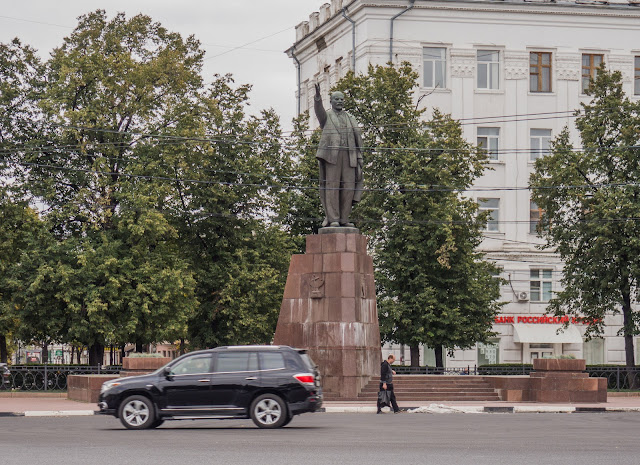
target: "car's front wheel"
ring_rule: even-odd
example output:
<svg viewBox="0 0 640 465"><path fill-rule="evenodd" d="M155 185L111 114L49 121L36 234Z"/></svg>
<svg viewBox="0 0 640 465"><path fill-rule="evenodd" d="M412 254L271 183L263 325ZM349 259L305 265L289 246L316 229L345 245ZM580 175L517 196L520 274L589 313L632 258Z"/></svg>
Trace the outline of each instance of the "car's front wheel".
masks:
<svg viewBox="0 0 640 465"><path fill-rule="evenodd" d="M156 421L155 416L155 409L152 401L146 397L138 395L127 397L121 404L119 410L119 417L122 424L129 429L145 429L154 427Z"/></svg>
<svg viewBox="0 0 640 465"><path fill-rule="evenodd" d="M277 428L284 425L288 417L287 407L283 400L277 395L268 393L257 397L252 403L250 409L250 414L251 418L256 425L261 428Z"/></svg>

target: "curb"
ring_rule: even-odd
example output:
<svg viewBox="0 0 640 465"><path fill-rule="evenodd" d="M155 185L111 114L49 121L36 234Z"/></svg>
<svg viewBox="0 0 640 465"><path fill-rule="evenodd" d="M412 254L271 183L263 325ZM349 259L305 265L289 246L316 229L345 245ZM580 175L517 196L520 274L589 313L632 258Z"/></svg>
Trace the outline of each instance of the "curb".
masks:
<svg viewBox="0 0 640 465"><path fill-rule="evenodd" d="M640 412L640 407L584 407L562 406L465 406L454 407L443 405L433 404L428 406L404 407L399 408L401 412L410 413L427 413L431 414L440 413L596 413L619 412ZM332 406L318 409L317 413L376 413L376 407L362 407L350 406L344 407Z"/></svg>
<svg viewBox="0 0 640 465"><path fill-rule="evenodd" d="M561 406L461 406L457 407L435 404L427 406L405 407L399 408L402 413L434 414L461 413L465 414L478 413L500 414L505 413L601 413L616 412L621 413L640 412L640 407L583 407ZM61 411L35 411L13 412L0 412L0 418L5 417L57 417L80 416L93 416L99 413L93 410L63 410ZM316 413L375 413L378 408L370 406L331 406L318 409Z"/></svg>
<svg viewBox="0 0 640 465"><path fill-rule="evenodd" d="M0 412L0 417L55 417L78 416L92 416L96 414L96 412L92 410L69 410L67 411L35 411L13 412Z"/></svg>

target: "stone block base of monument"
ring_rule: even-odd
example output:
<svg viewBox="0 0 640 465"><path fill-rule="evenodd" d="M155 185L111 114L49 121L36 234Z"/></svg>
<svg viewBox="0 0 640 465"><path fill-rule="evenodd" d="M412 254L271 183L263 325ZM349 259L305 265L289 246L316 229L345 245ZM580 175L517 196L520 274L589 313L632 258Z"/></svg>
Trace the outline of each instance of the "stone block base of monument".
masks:
<svg viewBox="0 0 640 465"><path fill-rule="evenodd" d="M94 374L96 375L69 375L67 379L67 399L83 402L97 403L102 384L107 381L118 378L120 376L112 374L102 375Z"/></svg>
<svg viewBox="0 0 640 465"><path fill-rule="evenodd" d="M172 359L168 357L125 357L123 360L123 368L118 375L112 374L78 375L69 375L67 381L67 399L85 402L97 403L101 387L104 382L121 377L142 375L148 374L169 363Z"/></svg>
<svg viewBox="0 0 640 465"><path fill-rule="evenodd" d="M328 398L355 398L373 376L379 376L381 352L372 258L366 254L366 238L354 228L322 228L321 234L306 236L306 253L292 256L273 344L308 349L310 355L317 365L321 374L323 390Z"/></svg>
<svg viewBox="0 0 640 465"><path fill-rule="evenodd" d="M483 378L496 390L502 401L552 403L594 403L607 402L607 379L590 377L586 371L586 362L582 359L534 359L533 364L534 371L528 376L487 376Z"/></svg>
<svg viewBox="0 0 640 465"><path fill-rule="evenodd" d="M586 362L582 359L535 359L533 363L534 372L530 372L530 400L536 402L607 402L607 378L590 378L586 371Z"/></svg>

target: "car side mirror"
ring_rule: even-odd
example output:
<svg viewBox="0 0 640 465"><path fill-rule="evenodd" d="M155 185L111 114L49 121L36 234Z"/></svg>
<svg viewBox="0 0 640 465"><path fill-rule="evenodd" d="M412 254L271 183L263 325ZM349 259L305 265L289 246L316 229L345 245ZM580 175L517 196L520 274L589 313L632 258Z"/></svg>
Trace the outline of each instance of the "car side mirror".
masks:
<svg viewBox="0 0 640 465"><path fill-rule="evenodd" d="M166 378L170 378L172 375L171 371L171 367L167 366L163 368L163 373Z"/></svg>

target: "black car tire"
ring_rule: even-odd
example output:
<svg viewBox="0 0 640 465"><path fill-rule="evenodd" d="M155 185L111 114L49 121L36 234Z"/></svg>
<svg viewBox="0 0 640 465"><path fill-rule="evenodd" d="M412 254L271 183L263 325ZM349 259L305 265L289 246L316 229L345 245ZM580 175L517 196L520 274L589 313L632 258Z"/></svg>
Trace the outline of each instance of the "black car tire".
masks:
<svg viewBox="0 0 640 465"><path fill-rule="evenodd" d="M160 426L164 423L165 420L160 418L161 419L156 419L153 423L150 428L156 428Z"/></svg>
<svg viewBox="0 0 640 465"><path fill-rule="evenodd" d="M293 418L293 415L289 413L288 413L285 421L282 425L283 427L289 424Z"/></svg>
<svg viewBox="0 0 640 465"><path fill-rule="evenodd" d="M156 422L155 415L155 408L153 402L145 396L135 395L127 398L120 404L118 415L122 424L128 429L133 429L138 430L152 428Z"/></svg>
<svg viewBox="0 0 640 465"><path fill-rule="evenodd" d="M278 428L283 426L289 417L288 409L282 398L275 394L268 393L258 396L252 403L250 409L250 416L255 425L261 428Z"/></svg>

